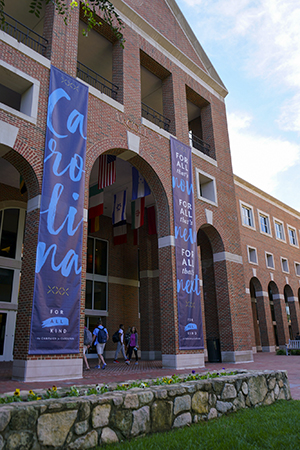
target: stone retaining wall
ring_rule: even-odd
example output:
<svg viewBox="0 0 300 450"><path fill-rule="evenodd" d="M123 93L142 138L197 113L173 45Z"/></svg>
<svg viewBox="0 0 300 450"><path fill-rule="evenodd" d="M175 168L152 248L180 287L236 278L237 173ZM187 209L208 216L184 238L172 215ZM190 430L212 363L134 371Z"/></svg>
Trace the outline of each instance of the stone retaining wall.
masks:
<svg viewBox="0 0 300 450"><path fill-rule="evenodd" d="M151 433L165 431L203 420L209 420L230 412L244 408L271 404L280 399L291 399L289 384L286 371L274 371L256 372L250 371L231 376L224 376L218 378L167 385L152 386L144 389L136 388L125 391L114 391L103 394L79 397L43 400L28 403L23 402L0 406L0 450L30 449L35 450L52 449L87 449L100 445Z"/></svg>

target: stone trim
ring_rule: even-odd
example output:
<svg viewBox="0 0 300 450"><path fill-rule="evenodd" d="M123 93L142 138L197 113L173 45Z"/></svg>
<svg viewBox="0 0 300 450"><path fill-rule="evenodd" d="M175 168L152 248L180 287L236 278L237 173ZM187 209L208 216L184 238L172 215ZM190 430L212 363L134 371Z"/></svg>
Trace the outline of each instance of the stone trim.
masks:
<svg viewBox="0 0 300 450"><path fill-rule="evenodd" d="M12 379L26 382L49 381L56 381L68 379L78 379L82 378L82 373L83 361L81 357L77 359L65 359L31 360L13 360L13 368Z"/></svg>
<svg viewBox="0 0 300 450"><path fill-rule="evenodd" d="M145 270L140 272L140 279L155 278L159 278L159 269L155 270Z"/></svg>
<svg viewBox="0 0 300 450"><path fill-rule="evenodd" d="M240 363L249 362L253 362L253 354L252 350L247 350L245 351L222 351L221 354L222 361L223 363L227 362Z"/></svg>
<svg viewBox="0 0 300 450"><path fill-rule="evenodd" d="M2 144L10 148L5 149L0 148L0 157L2 157L14 147L17 136L19 129L18 127L9 124L1 120L0 123L0 144Z"/></svg>
<svg viewBox="0 0 300 450"><path fill-rule="evenodd" d="M167 236L165 236L158 239L158 248L162 248L170 246L174 246L175 248L175 236L171 235Z"/></svg>
<svg viewBox="0 0 300 450"><path fill-rule="evenodd" d="M205 367L204 357L204 353L199 353L195 354L182 354L172 355L162 354L162 368L172 368L177 370L184 369L188 369L201 368Z"/></svg>
<svg viewBox="0 0 300 450"><path fill-rule="evenodd" d="M119 442L139 436L157 432L163 432L195 423L201 420L209 420L242 409L264 405L269 405L279 400L290 400L291 396L287 371L275 371L253 372L241 371L235 375L203 380L193 380L176 384L151 386L153 380L143 380L151 385L145 388L134 388L127 391L111 391L101 395L84 395L87 386L80 387L81 397L52 399L0 405L0 432L1 448L32 448L39 450L46 448L75 449L80 450L115 442ZM116 387L117 383L112 383L111 388Z"/></svg>
<svg viewBox="0 0 300 450"><path fill-rule="evenodd" d="M222 252L218 253L215 253L213 256L213 261L216 262L224 261L225 260L229 262L235 262L233 263L243 264L242 256L230 253L231 252Z"/></svg>
<svg viewBox="0 0 300 450"><path fill-rule="evenodd" d="M37 209L40 209L41 201L41 195L38 195L28 200L27 207L27 213L31 213L29 212L33 211Z"/></svg>

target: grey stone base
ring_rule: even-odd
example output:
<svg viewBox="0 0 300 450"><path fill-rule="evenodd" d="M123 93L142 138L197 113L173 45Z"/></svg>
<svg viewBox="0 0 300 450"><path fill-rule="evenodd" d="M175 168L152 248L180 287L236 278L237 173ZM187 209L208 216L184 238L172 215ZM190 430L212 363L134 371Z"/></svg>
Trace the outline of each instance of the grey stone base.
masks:
<svg viewBox="0 0 300 450"><path fill-rule="evenodd" d="M199 353L195 354L190 354L168 355L162 355L162 368L182 369L188 369L201 368L205 367L204 358L204 353Z"/></svg>
<svg viewBox="0 0 300 450"><path fill-rule="evenodd" d="M253 362L253 354L252 350L247 350L245 351L222 351L221 354L222 362L240 363L249 362Z"/></svg>
<svg viewBox="0 0 300 450"><path fill-rule="evenodd" d="M262 352L274 352L276 351L276 347L274 346L262 346Z"/></svg>
<svg viewBox="0 0 300 450"><path fill-rule="evenodd" d="M57 360L53 359L49 360L14 360L13 363L12 379L15 380L27 382L40 381L53 381L69 379L77 379L82 378L83 362L82 358L77 359L61 359Z"/></svg>
<svg viewBox="0 0 300 450"><path fill-rule="evenodd" d="M141 359L144 360L161 360L162 358L162 356L161 351L142 351L141 354Z"/></svg>

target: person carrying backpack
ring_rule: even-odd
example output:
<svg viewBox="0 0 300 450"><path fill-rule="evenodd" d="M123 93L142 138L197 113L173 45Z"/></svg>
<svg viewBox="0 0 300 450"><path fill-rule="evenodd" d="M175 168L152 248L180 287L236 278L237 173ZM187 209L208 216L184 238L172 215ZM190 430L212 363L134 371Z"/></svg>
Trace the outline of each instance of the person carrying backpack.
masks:
<svg viewBox="0 0 300 450"><path fill-rule="evenodd" d="M92 344L93 339L92 334L89 329L85 326L84 327L84 337L83 354L83 358L86 366L86 370L90 370L90 368L87 360L86 353L88 350L88 349Z"/></svg>
<svg viewBox="0 0 300 450"><path fill-rule="evenodd" d="M106 342L108 341L109 337L107 329L103 327L101 318L99 318L97 322L97 327L94 329L93 334L93 342L96 346L97 353L98 357L98 364L96 368L100 369L102 363L102 369L105 369L106 365L107 365L104 359L103 354Z"/></svg>

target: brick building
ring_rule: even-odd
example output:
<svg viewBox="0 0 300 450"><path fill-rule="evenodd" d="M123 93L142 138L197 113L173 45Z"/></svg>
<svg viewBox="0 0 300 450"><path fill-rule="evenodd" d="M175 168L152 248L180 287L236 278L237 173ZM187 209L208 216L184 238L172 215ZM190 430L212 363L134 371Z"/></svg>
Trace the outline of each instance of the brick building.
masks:
<svg viewBox="0 0 300 450"><path fill-rule="evenodd" d="M77 378L82 376L82 337L79 353L31 354L29 348L43 173L50 72L51 65L88 86L88 105L80 315L80 330L82 335L84 322L92 331L100 315L111 335L121 322L127 327L135 324L139 332L142 359L162 359L164 367L184 368L203 367L206 359L238 362L251 360L256 349L273 350L275 345L283 345L289 333L284 314L286 299L290 308L292 333L298 332L299 307L295 297L299 264L295 262L296 275L280 273L280 283L273 273L285 262L299 261L296 245L282 244L273 237L272 245L266 247L266 262L275 261L275 270L261 266L262 248L256 243L261 239L271 240L241 223L240 211L243 205L266 212L280 222L287 224L297 237L297 213L233 176L228 136L225 105L226 89L174 0L115 0L114 4L124 23L125 47L121 47L105 23L84 38L81 31L86 26L78 9L73 10L67 27L50 3L43 11L40 20L29 14L27 3L10 0L6 7L6 23L0 32L0 162L0 238L0 274L1 360L14 360L13 377L22 380ZM170 159L170 140L172 136L192 149L195 207L205 349L183 350L179 344L171 164ZM145 198L145 222L137 231L132 229L130 200L127 205L126 243L116 245L112 216L114 195L122 189L131 195L133 166L146 181L151 191ZM102 154L116 157L116 182L104 188L103 212L96 227L88 223L89 192L98 182L99 158ZM51 295L62 302L60 286L50 286ZM109 339L105 357L113 357L115 346ZM281 263L275 253L275 245L282 245ZM272 332L273 304L276 318L276 335ZM20 175L28 191L20 193ZM272 297L269 309L267 279ZM259 266L253 262L255 248Z"/></svg>

